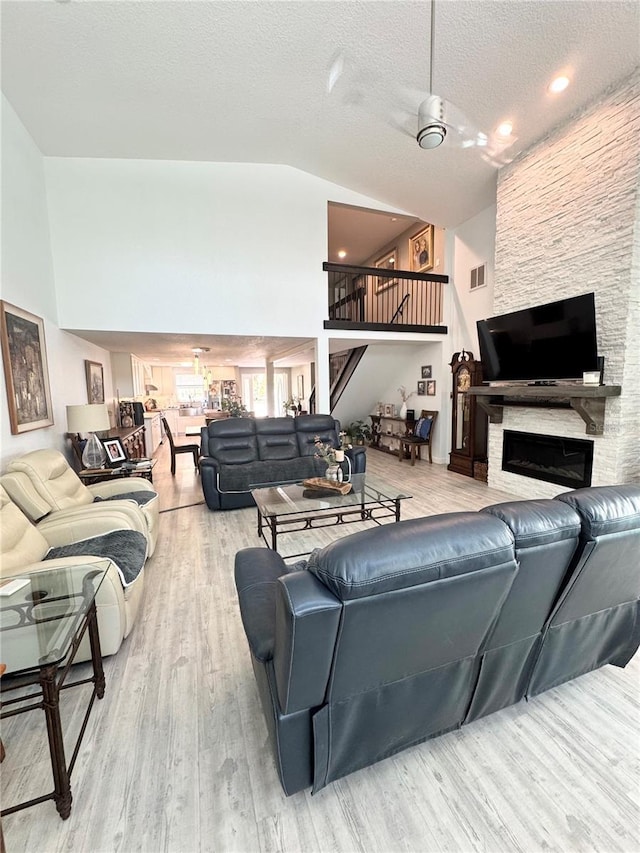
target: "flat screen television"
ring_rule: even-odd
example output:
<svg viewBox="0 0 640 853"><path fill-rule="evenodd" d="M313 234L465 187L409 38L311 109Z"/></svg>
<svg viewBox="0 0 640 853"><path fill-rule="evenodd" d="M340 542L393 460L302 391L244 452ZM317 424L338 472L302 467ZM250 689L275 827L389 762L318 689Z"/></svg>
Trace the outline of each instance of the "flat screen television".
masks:
<svg viewBox="0 0 640 853"><path fill-rule="evenodd" d="M573 379L582 379L583 372L598 370L594 293L590 293L478 321L477 326L484 380L491 381L549 381Z"/></svg>

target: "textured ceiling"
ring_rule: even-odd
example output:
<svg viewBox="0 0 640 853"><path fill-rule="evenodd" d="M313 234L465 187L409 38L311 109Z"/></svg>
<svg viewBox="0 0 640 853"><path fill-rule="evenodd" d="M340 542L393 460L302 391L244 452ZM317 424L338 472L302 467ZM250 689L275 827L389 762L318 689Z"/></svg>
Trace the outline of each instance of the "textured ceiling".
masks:
<svg viewBox="0 0 640 853"><path fill-rule="evenodd" d="M399 207L420 218L447 227L455 226L493 201L496 171L476 151L444 146L434 151L421 151L415 141L395 128L402 105L415 110L428 82L430 3L413 1L373 2L311 0L307 2L216 2L76 0L67 3L2 0L2 88L44 155L280 163L294 166ZM433 91L455 103L480 129L490 132L506 117L513 121L519 147L526 147L612 83L631 72L639 59L640 3L599 0L439 0L436 9ZM326 93L331 60L340 49L353 59L365 92L362 106L345 103L340 92ZM566 69L574 82L563 95L550 97L545 89L552 75Z"/></svg>
<svg viewBox="0 0 640 853"><path fill-rule="evenodd" d="M428 0L384 2L307 0L259 2L192 0L73 0L69 2L2 0L0 4L2 89L44 155L65 156L276 163L294 166L399 208L442 227L454 227L495 201L496 168L480 157L478 149L453 147L451 137L436 151L422 151L404 129L428 87L430 7ZM518 138L510 154L525 149L637 67L640 57L640 2L631 0L437 0L432 89L455 105L480 129L490 134L500 121L510 119ZM343 77L330 95L326 88L335 53L343 51L354 67L361 97L356 102ZM565 71L573 82L564 94L550 97L546 88L552 76ZM256 358L268 355L273 341L243 341ZM332 227L330 253L348 238ZM364 258L376 249L363 245L358 250Z"/></svg>

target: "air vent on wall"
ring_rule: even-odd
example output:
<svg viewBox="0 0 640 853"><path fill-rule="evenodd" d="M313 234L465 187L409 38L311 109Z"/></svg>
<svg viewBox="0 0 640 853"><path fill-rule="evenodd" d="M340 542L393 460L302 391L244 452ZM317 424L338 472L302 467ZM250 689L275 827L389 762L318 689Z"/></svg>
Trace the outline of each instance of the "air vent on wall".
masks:
<svg viewBox="0 0 640 853"><path fill-rule="evenodd" d="M472 268L470 274L470 290L474 290L481 287L485 286L486 282L486 264L483 264L475 268Z"/></svg>

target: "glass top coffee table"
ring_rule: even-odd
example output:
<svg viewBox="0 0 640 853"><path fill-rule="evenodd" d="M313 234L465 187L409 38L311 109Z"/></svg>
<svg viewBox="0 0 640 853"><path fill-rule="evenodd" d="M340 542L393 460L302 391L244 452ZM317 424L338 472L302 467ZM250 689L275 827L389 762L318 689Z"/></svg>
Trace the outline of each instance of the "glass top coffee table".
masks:
<svg viewBox="0 0 640 853"><path fill-rule="evenodd" d="M323 493L316 497L312 491L299 482L279 484L252 485L251 493L257 507L258 519L258 534L272 550L277 550L277 537L285 533L293 533L317 528L366 521L381 524L381 519L391 518L396 522L400 520L401 501L413 497L406 492L398 489L367 473L353 475L351 479L352 491L345 495L338 493L327 495ZM304 551L300 554L288 555L287 559L309 553Z"/></svg>

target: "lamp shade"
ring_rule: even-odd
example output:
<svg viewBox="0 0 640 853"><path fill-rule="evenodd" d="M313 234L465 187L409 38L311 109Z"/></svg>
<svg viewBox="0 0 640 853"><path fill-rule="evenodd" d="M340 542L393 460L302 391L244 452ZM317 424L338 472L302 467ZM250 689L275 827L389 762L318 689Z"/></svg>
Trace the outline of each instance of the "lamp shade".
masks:
<svg viewBox="0 0 640 853"><path fill-rule="evenodd" d="M68 431L72 433L85 433L100 431L105 431L110 429L110 424L108 410L106 404L87 404L83 405L71 405L66 407Z"/></svg>

